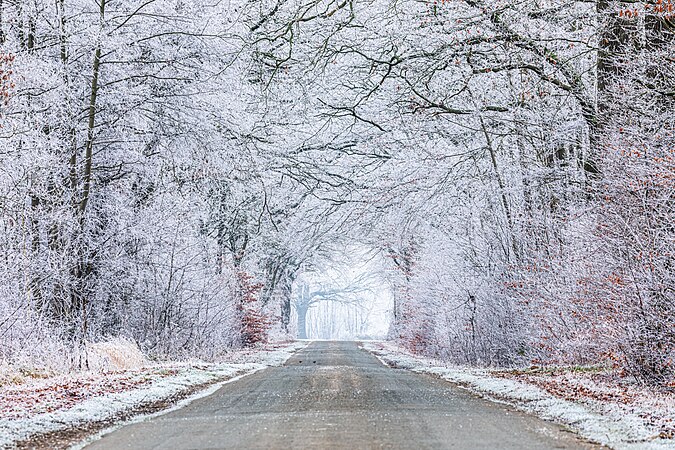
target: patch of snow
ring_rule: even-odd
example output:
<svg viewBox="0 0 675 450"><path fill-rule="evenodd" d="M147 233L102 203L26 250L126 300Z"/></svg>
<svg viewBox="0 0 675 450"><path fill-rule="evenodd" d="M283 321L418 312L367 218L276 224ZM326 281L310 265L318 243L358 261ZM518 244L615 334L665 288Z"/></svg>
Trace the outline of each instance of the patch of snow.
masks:
<svg viewBox="0 0 675 450"><path fill-rule="evenodd" d="M658 450L675 448L675 441L659 438L657 431L649 427L637 416L623 412L614 414L582 404L558 398L540 388L518 381L495 377L486 370L457 367L447 367L436 361L430 359L411 355L389 343L363 341L360 346L376 356L383 364L407 369L415 372L432 374L467 388L492 400L505 402L527 412L533 413L545 419L567 425L586 439L620 450Z"/></svg>

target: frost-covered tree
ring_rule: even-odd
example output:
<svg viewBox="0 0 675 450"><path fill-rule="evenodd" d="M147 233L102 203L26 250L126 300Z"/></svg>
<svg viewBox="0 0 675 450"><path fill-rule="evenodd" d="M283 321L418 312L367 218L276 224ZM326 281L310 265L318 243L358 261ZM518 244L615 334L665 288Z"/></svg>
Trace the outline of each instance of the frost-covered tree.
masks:
<svg viewBox="0 0 675 450"><path fill-rule="evenodd" d="M5 358L22 358L19 343L26 337L69 347L75 365L86 364L86 342L120 334L132 336L148 351L167 356L200 354L215 358L217 349L249 344L293 332L292 303L311 265L340 259L340 249L349 243L368 248L387 260L386 279L394 295L390 335L412 349L473 364L613 363L651 383L672 380L672 192L673 5L668 1L395 1L296 0L216 3L199 0L57 0L53 2L4 0L0 4L0 191L2 238L0 322Z"/></svg>

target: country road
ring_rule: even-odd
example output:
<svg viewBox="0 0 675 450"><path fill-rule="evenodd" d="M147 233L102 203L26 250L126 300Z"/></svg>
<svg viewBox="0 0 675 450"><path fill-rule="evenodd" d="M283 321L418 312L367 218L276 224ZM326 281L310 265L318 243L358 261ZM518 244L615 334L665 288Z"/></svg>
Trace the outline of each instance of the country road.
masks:
<svg viewBox="0 0 675 450"><path fill-rule="evenodd" d="M212 395L195 401L183 408L147 421L124 427L89 445L87 449L218 449L241 448L286 449L297 448L399 448L512 449L601 448L584 442L558 426L517 411L507 406L478 398L463 390L434 377L386 367L375 357L352 342L313 342L306 348L298 352L283 366L264 370L225 385Z"/></svg>

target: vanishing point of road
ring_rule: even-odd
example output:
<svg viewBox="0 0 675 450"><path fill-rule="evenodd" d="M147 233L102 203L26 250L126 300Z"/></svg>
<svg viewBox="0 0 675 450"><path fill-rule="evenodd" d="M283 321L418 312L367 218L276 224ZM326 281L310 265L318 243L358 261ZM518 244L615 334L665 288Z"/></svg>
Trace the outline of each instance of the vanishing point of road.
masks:
<svg viewBox="0 0 675 450"><path fill-rule="evenodd" d="M574 449L601 448L583 441L561 427L515 410L508 406L479 398L447 382L428 375L386 367L375 357L352 342L312 342L308 347L294 354L284 366L268 368L224 385L212 395L196 400L185 407L149 420L123 427L90 444L86 449L167 449L176 450L199 449L400 449Z"/></svg>

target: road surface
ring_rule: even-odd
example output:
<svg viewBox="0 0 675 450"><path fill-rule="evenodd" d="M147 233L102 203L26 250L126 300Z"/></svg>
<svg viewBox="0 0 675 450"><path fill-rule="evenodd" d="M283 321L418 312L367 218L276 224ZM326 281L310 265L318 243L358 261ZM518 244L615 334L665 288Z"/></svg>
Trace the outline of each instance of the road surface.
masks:
<svg viewBox="0 0 675 450"><path fill-rule="evenodd" d="M560 427L500 404L478 398L463 390L435 377L386 367L376 358L353 342L312 342L307 348L296 353L284 366L269 368L225 385L212 395L195 401L183 408L147 421L124 427L85 447L89 449L213 449L254 448L265 449L324 448L349 449L382 448L423 449L429 448L476 449L511 449L598 448L582 441Z"/></svg>

